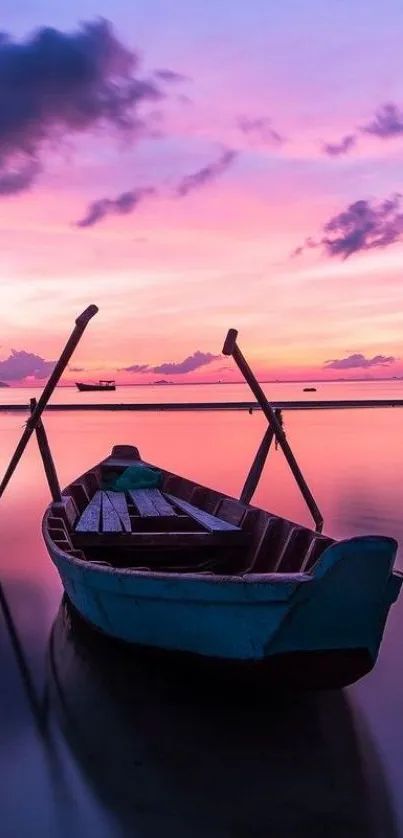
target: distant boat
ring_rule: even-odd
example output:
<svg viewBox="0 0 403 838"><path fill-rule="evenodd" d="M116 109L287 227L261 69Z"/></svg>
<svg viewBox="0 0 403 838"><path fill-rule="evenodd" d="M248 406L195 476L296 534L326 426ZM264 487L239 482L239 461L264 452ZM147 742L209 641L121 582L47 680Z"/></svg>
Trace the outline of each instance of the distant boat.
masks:
<svg viewBox="0 0 403 838"><path fill-rule="evenodd" d="M304 390L302 391L307 392L316 392L316 388L314 387L306 387L302 389Z"/></svg>
<svg viewBox="0 0 403 838"><path fill-rule="evenodd" d="M167 380L161 379L162 380L157 380L153 382L150 382L151 386L159 385L173 385L173 382Z"/></svg>
<svg viewBox="0 0 403 838"><path fill-rule="evenodd" d="M95 391L112 391L116 390L116 385L114 380L99 380L99 383L86 383L76 382L76 386L80 392Z"/></svg>

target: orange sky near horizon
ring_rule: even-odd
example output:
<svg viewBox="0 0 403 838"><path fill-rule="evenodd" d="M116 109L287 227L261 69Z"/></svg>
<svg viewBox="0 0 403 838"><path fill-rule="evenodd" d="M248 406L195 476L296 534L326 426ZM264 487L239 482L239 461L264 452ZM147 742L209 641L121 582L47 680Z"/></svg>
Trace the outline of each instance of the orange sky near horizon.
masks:
<svg viewBox="0 0 403 838"><path fill-rule="evenodd" d="M370 358L379 354L403 356L403 338L399 308L401 247L359 255L343 263L316 256L290 260L289 255L295 243L318 224L314 204L305 215L288 204L263 202L221 182L212 189L189 197L187 203L162 202L138 215L133 237L133 218L112 218L104 225L84 232L71 227L68 220L78 214L81 195L64 202L59 224L46 222L46 217L57 218L57 199L50 193L41 195L39 218L35 221L37 197L9 202L6 222L0 213L0 245L3 251L3 277L8 274L0 289L1 360L7 357L11 348L35 353L48 360L55 359L77 316L91 301L100 307L71 363L92 375L110 375L122 383L148 381L156 375L128 374L117 370L135 364L157 365L167 361L180 362L197 350L219 355L227 328L238 328L240 345L262 378L338 377L341 372L324 370L325 361L359 352ZM222 359L185 376L190 381L233 378L227 370L219 374ZM403 375L403 362L370 370L372 376ZM25 252L19 254L16 242L23 235ZM361 372L353 369L342 374L355 376ZM69 372L66 379L78 377Z"/></svg>

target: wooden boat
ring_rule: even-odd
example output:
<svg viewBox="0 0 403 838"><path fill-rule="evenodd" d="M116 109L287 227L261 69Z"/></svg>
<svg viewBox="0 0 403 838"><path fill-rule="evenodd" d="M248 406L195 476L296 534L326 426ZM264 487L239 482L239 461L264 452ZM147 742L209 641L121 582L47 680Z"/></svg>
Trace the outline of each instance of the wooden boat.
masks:
<svg viewBox="0 0 403 838"><path fill-rule="evenodd" d="M49 505L42 524L46 547L59 572L66 594L81 615L104 633L130 643L184 653L255 668L259 664L270 668L274 676L288 682L314 687L343 685L354 681L372 668L378 653L387 614L400 589L403 577L392 569L398 543L393 539L380 536L362 536L339 542L162 469L162 487L117 493L101 489L111 473L117 474L134 465L143 466L137 448L117 444L108 458L76 479L64 492L60 502Z"/></svg>
<svg viewBox="0 0 403 838"><path fill-rule="evenodd" d="M316 388L314 387L304 387L303 390L305 392L316 392Z"/></svg>
<svg viewBox="0 0 403 838"><path fill-rule="evenodd" d="M86 383L76 382L77 387L80 392L97 391L112 391L116 390L116 385L114 380L106 380L100 379L98 383Z"/></svg>

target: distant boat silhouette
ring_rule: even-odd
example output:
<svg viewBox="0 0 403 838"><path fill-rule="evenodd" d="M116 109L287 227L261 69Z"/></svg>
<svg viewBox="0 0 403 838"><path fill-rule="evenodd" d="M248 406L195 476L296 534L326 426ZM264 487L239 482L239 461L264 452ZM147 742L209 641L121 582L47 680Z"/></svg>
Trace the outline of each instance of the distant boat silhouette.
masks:
<svg viewBox="0 0 403 838"><path fill-rule="evenodd" d="M307 392L316 392L316 388L314 387L306 387L302 389L304 390L302 391Z"/></svg>
<svg viewBox="0 0 403 838"><path fill-rule="evenodd" d="M157 380L153 382L150 382L151 386L158 385L173 385L173 382L169 381L170 380L160 379L162 380Z"/></svg>
<svg viewBox="0 0 403 838"><path fill-rule="evenodd" d="M76 386L80 392L91 391L112 391L116 390L116 385L114 380L105 380L101 379L96 383L86 383L76 382Z"/></svg>

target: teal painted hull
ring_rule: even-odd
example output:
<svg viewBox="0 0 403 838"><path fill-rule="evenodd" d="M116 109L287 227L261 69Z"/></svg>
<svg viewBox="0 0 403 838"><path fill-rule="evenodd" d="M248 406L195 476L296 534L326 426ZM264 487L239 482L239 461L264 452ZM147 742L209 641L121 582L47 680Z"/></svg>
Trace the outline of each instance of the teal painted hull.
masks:
<svg viewBox="0 0 403 838"><path fill-rule="evenodd" d="M319 656L322 661L337 655L340 668L340 653L351 660L344 672L336 673L335 684L349 683L370 669L376 661L389 609L398 596L402 582L402 576L392 570L398 543L386 537L359 537L334 544L323 553L311 574L246 574L242 576L223 576L196 574L154 573L95 565L67 555L50 540L44 526L44 537L69 599L83 618L105 634L128 643L220 661L254 664L292 660ZM355 674L350 662L353 657L361 658Z"/></svg>

